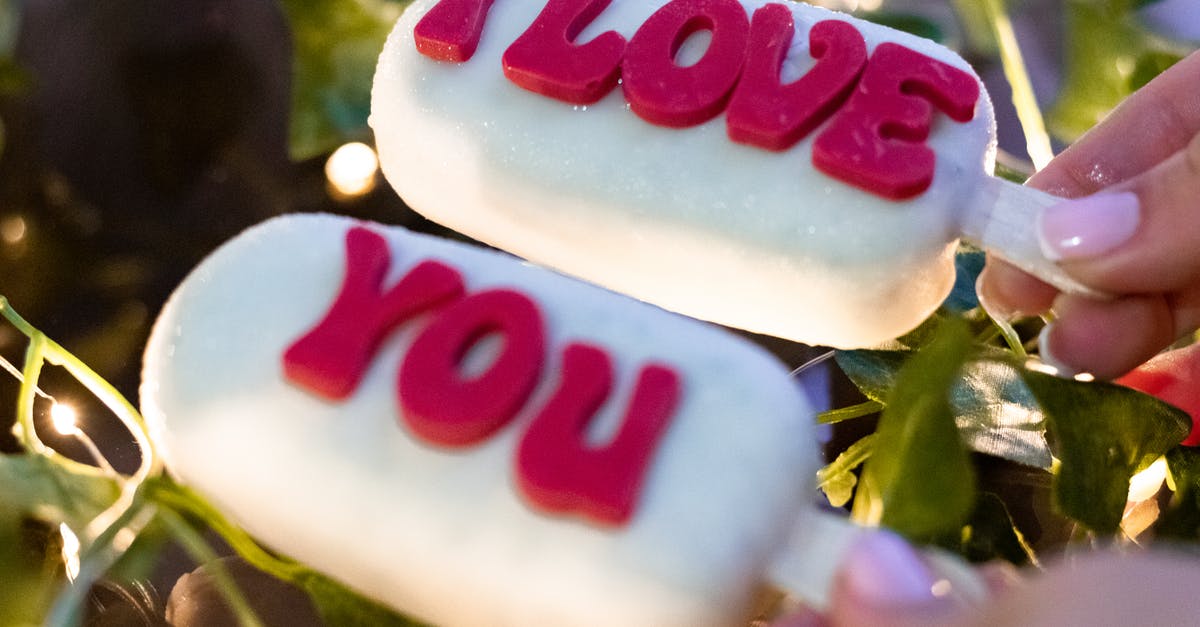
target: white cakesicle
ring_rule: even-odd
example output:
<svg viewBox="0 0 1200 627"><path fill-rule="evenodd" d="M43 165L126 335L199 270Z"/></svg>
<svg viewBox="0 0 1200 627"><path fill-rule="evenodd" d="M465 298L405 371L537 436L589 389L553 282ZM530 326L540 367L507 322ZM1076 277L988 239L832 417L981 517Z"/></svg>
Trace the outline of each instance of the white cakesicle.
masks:
<svg viewBox="0 0 1200 627"><path fill-rule="evenodd" d="M144 415L172 473L204 494L245 529L271 546L406 614L442 625L736 625L747 620L755 594L771 581L821 605L842 550L858 530L814 507L813 476L819 462L810 403L782 365L759 348L726 332L490 251L334 216L295 216L273 219L232 240L204 261L173 294L156 323L146 351L141 395ZM468 295L495 289L518 291L536 304L544 320L545 373L512 421L481 442L451 449L426 440L407 426L397 399L397 372L414 342L443 314L440 308L400 324L383 342L358 386L341 401L324 398L285 377L282 355L319 322L338 294L346 269L347 232L363 226L384 239L392 261L382 284L386 289L424 260L438 260L460 273ZM681 394L646 472L632 515L622 524L605 524L532 505L518 488L513 453L560 378L563 346L583 341L606 350L614 362L613 393L596 414L596 426L620 422L637 371L648 362L665 364L679 376ZM483 338L467 358L486 364L500 348ZM968 594L974 581L958 577Z"/></svg>
<svg viewBox="0 0 1200 627"><path fill-rule="evenodd" d="M498 288L520 291L538 305L545 322L545 373L512 422L478 445L450 450L423 440L405 427L397 401L397 372L406 353L437 312L403 323L384 341L358 388L343 401L326 400L285 378L281 359L287 348L323 317L344 280L346 233L360 222L333 216L292 216L265 222L228 243L203 262L172 296L158 320L146 351L141 395L144 413L172 472L207 496L244 528L274 547L407 614L444 625L721 625L745 620L754 595L812 506L812 478L818 463L811 406L780 363L754 345L717 329L518 261L505 255L375 224L366 227L385 238L392 258L384 287L429 258L460 271L468 294ZM647 472L634 515L623 525L597 525L577 516L548 513L531 506L516 488L514 451L527 425L556 386L564 344L580 340L604 348L614 361L613 395L596 416L599 424L613 423L628 402L635 371L648 361L665 363L679 374L682 396ZM820 571L837 562L809 548ZM804 581L804 567L786 569Z"/></svg>
<svg viewBox="0 0 1200 627"><path fill-rule="evenodd" d="M1041 202L1027 203L1026 189L991 178L995 151L993 106L982 86L973 119L959 123L935 112L927 144L937 156L934 177L926 192L908 200L892 201L846 184L813 168L811 154L820 127L785 152L774 152L730 141L724 114L691 128L670 128L649 123L630 110L619 86L593 105L574 105L517 87L502 71L502 54L533 22L546 3L494 0L475 53L464 63L433 60L417 52L413 28L436 2L416 0L399 20L382 54L375 79L371 119L385 175L406 203L432 220L527 258L685 315L808 343L844 347L871 346L909 331L936 308L953 285L955 244L965 230L986 247L998 243L1021 265L1062 286L1079 289L1042 257L1029 233ZM826 19L849 22L864 36L868 52L891 41L976 76L965 61L936 43L803 3L788 2L796 30L781 76L786 81L804 75L814 64L808 41L811 26ZM665 0L613 0L574 41L581 44L610 29L629 39ZM685 41L676 60L685 64L705 53L705 30ZM1023 212L1017 221L998 214L999 228L988 225L999 196ZM747 16L767 2L743 0Z"/></svg>

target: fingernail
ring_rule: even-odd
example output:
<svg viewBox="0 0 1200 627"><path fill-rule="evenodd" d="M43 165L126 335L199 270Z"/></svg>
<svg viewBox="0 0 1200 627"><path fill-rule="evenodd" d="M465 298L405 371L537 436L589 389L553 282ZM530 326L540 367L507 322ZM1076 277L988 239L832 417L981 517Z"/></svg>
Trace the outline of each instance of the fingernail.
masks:
<svg viewBox="0 0 1200 627"><path fill-rule="evenodd" d="M1138 197L1130 192L1103 193L1059 203L1046 208L1038 218L1037 230L1042 253L1051 261L1078 259L1101 255L1117 247L1129 239L1137 229L1140 213Z"/></svg>
<svg viewBox="0 0 1200 627"><path fill-rule="evenodd" d="M876 604L889 605L911 604L934 601L935 597L932 591L935 581L931 571L912 547L899 537L889 532L880 531L866 535L851 548L842 566L846 584L854 595L860 599Z"/></svg>
<svg viewBox="0 0 1200 627"><path fill-rule="evenodd" d="M1043 363L1053 368L1057 376L1065 378L1074 378L1080 371L1064 363L1056 357L1051 346L1052 342L1050 337L1053 323L1043 327L1038 336L1038 353L1040 358Z"/></svg>

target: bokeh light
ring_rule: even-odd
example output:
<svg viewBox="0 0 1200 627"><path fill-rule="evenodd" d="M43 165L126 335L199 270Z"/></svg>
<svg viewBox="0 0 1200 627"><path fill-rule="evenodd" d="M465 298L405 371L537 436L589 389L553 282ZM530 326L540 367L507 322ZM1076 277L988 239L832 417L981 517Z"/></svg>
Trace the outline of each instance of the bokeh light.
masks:
<svg viewBox="0 0 1200 627"><path fill-rule="evenodd" d="M355 198L366 194L373 190L376 185L379 163L375 151L368 145L358 142L352 142L343 145L333 152L326 163L325 171L331 190L337 198Z"/></svg>

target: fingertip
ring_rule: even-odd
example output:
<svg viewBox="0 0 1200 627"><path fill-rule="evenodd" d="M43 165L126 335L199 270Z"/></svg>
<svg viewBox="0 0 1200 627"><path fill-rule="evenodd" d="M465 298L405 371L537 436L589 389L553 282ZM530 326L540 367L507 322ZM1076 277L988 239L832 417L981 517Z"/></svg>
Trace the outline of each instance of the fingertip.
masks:
<svg viewBox="0 0 1200 627"><path fill-rule="evenodd" d="M919 556L914 548L898 536L886 531L879 531L865 536L851 548L845 559L841 577L847 591L859 598L883 604L903 604L922 603L934 600L932 589L935 582L932 572Z"/></svg>
<svg viewBox="0 0 1200 627"><path fill-rule="evenodd" d="M845 627L876 625L928 625L944 621L958 609L953 599L937 593L939 581L929 566L912 546L893 533L881 530L864 535L847 553L835 579L830 599L828 618L830 624Z"/></svg>
<svg viewBox="0 0 1200 627"><path fill-rule="evenodd" d="M1057 368L1067 377L1086 372L1097 378L1106 380L1116 378L1144 362L1174 341L1174 323L1168 303L1162 296L1154 295L1129 296L1109 301L1102 301L1064 294L1053 303L1057 319L1045 328L1039 338L1040 354L1043 361Z"/></svg>

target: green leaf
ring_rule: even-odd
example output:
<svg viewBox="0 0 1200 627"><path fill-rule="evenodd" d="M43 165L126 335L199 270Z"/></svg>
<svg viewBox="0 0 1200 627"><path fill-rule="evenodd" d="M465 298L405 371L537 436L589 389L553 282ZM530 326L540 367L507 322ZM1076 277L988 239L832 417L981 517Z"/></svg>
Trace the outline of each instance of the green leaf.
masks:
<svg viewBox="0 0 1200 627"><path fill-rule="evenodd" d="M877 402L883 403L896 383L896 375L913 352L909 350L852 350L852 351L836 351L835 359L841 369L867 398Z"/></svg>
<svg viewBox="0 0 1200 627"><path fill-rule="evenodd" d="M295 160L302 160L328 152L345 142L368 136L367 121L370 111L370 96L375 66L387 36L406 3L375 0L284 0L282 5L291 27L294 50L293 90L290 129L290 153Z"/></svg>
<svg viewBox="0 0 1200 627"><path fill-rule="evenodd" d="M868 518L866 522L883 524L913 539L927 538L960 528L970 511L975 499L974 472L955 424L948 393L970 353L971 338L963 322L951 318L944 323L932 343L912 356L899 372L879 422L874 453L863 467L863 485L855 502L856 515ZM867 493L870 507L860 507L857 500Z"/></svg>
<svg viewBox="0 0 1200 627"><path fill-rule="evenodd" d="M835 424L844 421L880 413L884 405L878 401L868 400L856 405L829 410L819 413L816 420L820 424Z"/></svg>
<svg viewBox="0 0 1200 627"><path fill-rule="evenodd" d="M1183 55L1175 52L1149 51L1139 57L1133 71L1128 78L1128 88L1131 93L1143 87L1160 74L1182 59Z"/></svg>
<svg viewBox="0 0 1200 627"><path fill-rule="evenodd" d="M944 320L944 316L940 312L934 314L915 329L907 334L876 348L857 350L835 350L835 360L843 371L867 398L883 403L894 385L897 373L914 351L929 344L935 337Z"/></svg>
<svg viewBox="0 0 1200 627"><path fill-rule="evenodd" d="M1200 541L1200 449L1180 446L1169 451L1166 456L1170 475L1175 487L1175 494L1155 526L1155 537L1162 539L1184 540L1193 542Z"/></svg>
<svg viewBox="0 0 1200 627"><path fill-rule="evenodd" d="M830 504L835 507L842 507L851 499L857 480L854 470L865 462L872 454L876 435L872 434L864 437L846 449L831 463L817 473L818 488L824 492Z"/></svg>
<svg viewBox="0 0 1200 627"><path fill-rule="evenodd" d="M878 24L940 43L945 42L945 34L940 26L932 20L924 16L915 13L888 11L877 11L873 12L856 13L856 16Z"/></svg>
<svg viewBox="0 0 1200 627"><path fill-rule="evenodd" d="M1002 351L991 351L987 358L974 360L965 365L957 379L947 384L953 417L964 443L973 450L1030 466L1048 469L1052 463L1051 453L1044 437L1045 427L1041 409L1022 378L1019 367L1013 365ZM897 374L914 352L910 350L882 351L840 351L835 357L843 370L868 398L883 402L898 384Z"/></svg>
<svg viewBox="0 0 1200 627"><path fill-rule="evenodd" d="M308 593L324 622L329 625L337 625L341 627L422 627L424 624L402 616L387 608L350 590L336 581L318 573L311 571L295 582Z"/></svg>
<svg viewBox="0 0 1200 627"><path fill-rule="evenodd" d="M1023 368L1022 375L1044 411L1048 430L1061 463L1055 478L1054 489L1055 502L1061 513L1077 521L1097 533L1108 534L1117 532L1126 502L1130 477L1172 448L1187 435L1192 422L1184 412L1152 397L1122 386L1103 382L1085 382L1066 379Z"/></svg>
<svg viewBox="0 0 1200 627"><path fill-rule="evenodd" d="M0 455L0 610L0 625L42 624L63 577L59 524L64 522L85 541L80 532L100 513L113 504L119 493L117 482L94 468L57 456L27 455ZM42 537L35 540L30 538L30 529L40 530Z"/></svg>
<svg viewBox="0 0 1200 627"><path fill-rule="evenodd" d="M962 533L960 546L956 547L959 553L971 562L984 563L1000 559L1019 566L1037 562L1036 556L1013 520L1006 505L1000 497L990 492L982 492L979 496L974 509Z"/></svg>
<svg viewBox="0 0 1200 627"><path fill-rule="evenodd" d="M964 441L972 450L1037 468L1050 469L1053 459L1045 437L1045 420L1041 408L1021 375L1020 369L1007 359L1007 353L995 350L988 352L989 358L975 360L964 366L961 377L951 388L951 401L957 426Z"/></svg>
<svg viewBox="0 0 1200 627"><path fill-rule="evenodd" d="M0 508L56 525L63 522L76 531L80 530L115 501L119 492L117 482L94 468L59 457L50 458L38 455L0 455Z"/></svg>
<svg viewBox="0 0 1200 627"><path fill-rule="evenodd" d="M1068 39L1063 87L1049 117L1051 130L1064 141L1072 142L1104 118L1112 108L1165 66L1164 60L1185 55L1192 48L1159 37L1141 24L1134 13L1137 3L1133 0L1093 0L1065 2Z"/></svg>
<svg viewBox="0 0 1200 627"><path fill-rule="evenodd" d="M52 602L54 589L64 580L60 558L51 553L59 547L48 547L47 526L31 526L14 510L7 509L6 504L0 502L0 626L27 626L42 625Z"/></svg>

